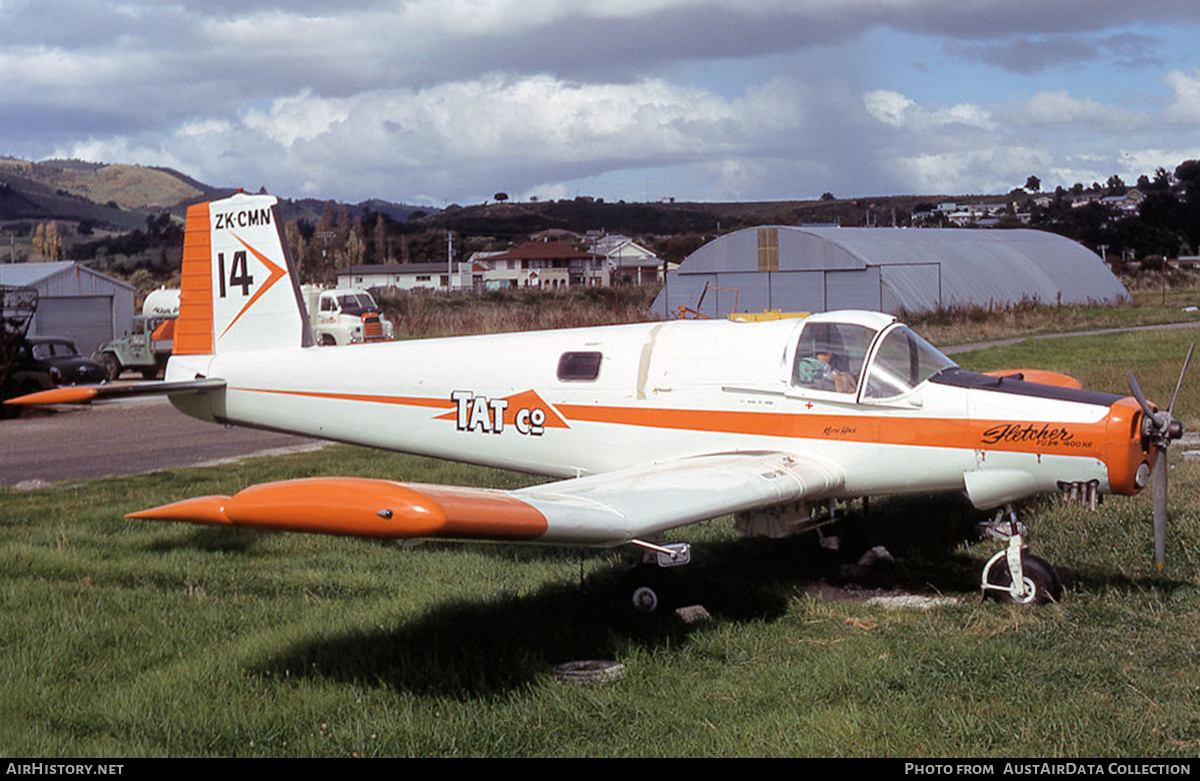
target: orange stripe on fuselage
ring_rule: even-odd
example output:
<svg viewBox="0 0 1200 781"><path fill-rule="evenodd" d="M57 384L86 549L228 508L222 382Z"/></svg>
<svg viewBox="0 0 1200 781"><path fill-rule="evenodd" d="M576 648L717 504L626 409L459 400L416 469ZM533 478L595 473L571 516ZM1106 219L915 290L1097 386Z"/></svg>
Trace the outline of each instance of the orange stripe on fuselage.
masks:
<svg viewBox="0 0 1200 781"><path fill-rule="evenodd" d="M1016 421L894 417L885 416L755 412L555 405L569 421L791 438L928 447L994 450L1100 457L1104 453L1105 423L1071 424Z"/></svg>
<svg viewBox="0 0 1200 781"><path fill-rule="evenodd" d="M454 400L438 398L389 396L374 394L359 394L304 391L278 390L255 388L245 388L239 387L228 389L232 391L249 392L332 400L362 402L380 404L423 407L437 409L452 409L456 406Z"/></svg>
<svg viewBox="0 0 1200 781"><path fill-rule="evenodd" d="M175 335L172 353L178 355L207 355L213 353L213 303L211 259L211 237L209 203L205 202L188 207L181 277L180 311L175 328Z"/></svg>

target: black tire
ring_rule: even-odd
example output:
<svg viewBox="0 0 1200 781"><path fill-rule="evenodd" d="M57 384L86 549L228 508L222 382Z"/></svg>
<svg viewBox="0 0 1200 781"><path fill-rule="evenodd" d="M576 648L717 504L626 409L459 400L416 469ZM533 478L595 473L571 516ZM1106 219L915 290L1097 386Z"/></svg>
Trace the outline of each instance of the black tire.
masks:
<svg viewBox="0 0 1200 781"><path fill-rule="evenodd" d="M674 598L673 577L655 564L644 564L636 567L623 578L621 592L627 608L636 616L650 616L669 611L674 608Z"/></svg>
<svg viewBox="0 0 1200 781"><path fill-rule="evenodd" d="M120 376L122 369L120 362L113 353L105 352L101 356L99 361L106 371L108 376L109 381L114 381Z"/></svg>
<svg viewBox="0 0 1200 781"><path fill-rule="evenodd" d="M1013 582L1006 559L1002 558L995 564L988 574L988 585L996 588L985 589L985 595L997 601L1011 604L1034 605L1043 605L1062 600L1062 586L1057 572L1049 563L1036 556L1023 551L1021 562L1024 579L1032 590L1024 599L1015 599L1008 589Z"/></svg>

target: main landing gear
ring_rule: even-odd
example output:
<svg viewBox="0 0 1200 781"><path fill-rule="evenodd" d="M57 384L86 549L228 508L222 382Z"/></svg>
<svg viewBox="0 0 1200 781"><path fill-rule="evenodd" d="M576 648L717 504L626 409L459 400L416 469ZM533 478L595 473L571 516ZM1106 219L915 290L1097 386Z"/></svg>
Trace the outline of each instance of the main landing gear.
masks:
<svg viewBox="0 0 1200 781"><path fill-rule="evenodd" d="M673 573L669 569L690 563L690 545L686 543L659 545L640 540L631 540L631 543L642 548L646 554L643 563L631 570L622 581L622 591L626 596L628 605L633 612L640 615L649 615L673 608L676 597Z"/></svg>
<svg viewBox="0 0 1200 781"><path fill-rule="evenodd" d="M1024 525L1017 521L1015 512L1010 506L997 511L996 517L990 524L986 524L986 532L992 536L1007 540L1006 548L993 556L983 568L981 582L982 596L1008 603L1026 605L1040 605L1060 601L1062 596L1061 582L1055 569L1044 560L1028 552L1024 540L1027 530Z"/></svg>

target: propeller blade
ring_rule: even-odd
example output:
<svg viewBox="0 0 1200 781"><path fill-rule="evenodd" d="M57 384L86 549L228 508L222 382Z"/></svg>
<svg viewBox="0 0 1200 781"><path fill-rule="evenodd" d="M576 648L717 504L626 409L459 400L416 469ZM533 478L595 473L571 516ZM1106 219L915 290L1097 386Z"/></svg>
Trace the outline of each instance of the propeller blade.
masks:
<svg viewBox="0 0 1200 781"><path fill-rule="evenodd" d="M1154 420L1155 412L1144 395L1136 378L1132 372L1129 372L1129 385L1133 396L1148 417Z"/></svg>
<svg viewBox="0 0 1200 781"><path fill-rule="evenodd" d="M1155 460L1152 472L1154 553L1156 566L1159 571L1163 569L1165 562L1165 550L1167 511L1168 479L1167 446L1157 446L1155 450Z"/></svg>
<svg viewBox="0 0 1200 781"><path fill-rule="evenodd" d="M1168 416L1172 415L1175 403L1186 373L1194 352L1195 346L1195 342L1193 342L1190 347L1184 363L1167 411Z"/></svg>
<svg viewBox="0 0 1200 781"><path fill-rule="evenodd" d="M1155 412L1145 397L1133 373L1129 372L1129 381L1132 394L1144 411L1148 425L1144 430L1153 442L1155 456L1151 479L1153 498L1153 529L1156 567L1160 571L1164 568L1167 513L1168 481L1168 448L1172 440L1182 436L1182 426L1173 416L1174 407L1195 349L1193 341L1186 357L1169 405L1164 412Z"/></svg>

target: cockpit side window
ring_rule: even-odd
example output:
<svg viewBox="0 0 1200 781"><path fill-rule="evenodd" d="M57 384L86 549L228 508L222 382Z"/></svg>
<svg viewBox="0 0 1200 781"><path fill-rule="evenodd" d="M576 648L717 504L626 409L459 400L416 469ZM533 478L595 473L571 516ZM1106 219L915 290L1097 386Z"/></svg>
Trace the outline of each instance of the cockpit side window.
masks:
<svg viewBox="0 0 1200 781"><path fill-rule="evenodd" d="M919 336L903 325L892 330L885 335L871 364L866 392L866 398L882 399L907 393L933 375L945 369L955 367L955 363Z"/></svg>
<svg viewBox="0 0 1200 781"><path fill-rule="evenodd" d="M865 356L875 334L873 330L863 326L840 323L807 323L802 330L793 365L792 382L794 386L841 393L855 393L861 377Z"/></svg>

